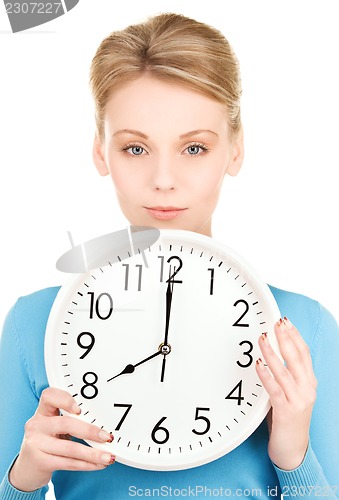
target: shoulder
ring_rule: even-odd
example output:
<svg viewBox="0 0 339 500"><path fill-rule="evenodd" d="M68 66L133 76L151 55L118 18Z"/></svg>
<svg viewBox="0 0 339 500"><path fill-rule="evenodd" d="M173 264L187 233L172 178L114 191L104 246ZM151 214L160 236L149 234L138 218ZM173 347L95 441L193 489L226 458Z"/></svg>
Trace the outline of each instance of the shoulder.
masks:
<svg viewBox="0 0 339 500"><path fill-rule="evenodd" d="M34 358L39 353L43 351L45 332L48 319L52 306L60 287L49 287L21 297L18 299L10 311L6 322L10 323L13 337L16 337L17 342L21 348L29 357Z"/></svg>
<svg viewBox="0 0 339 500"><path fill-rule="evenodd" d="M333 336L339 338L339 332L337 323L332 315L322 304L315 300L302 294L284 290L269 285L271 291L278 305L282 317L287 316L297 328L311 349L318 343L319 337L325 335L329 337Z"/></svg>
<svg viewBox="0 0 339 500"><path fill-rule="evenodd" d="M48 384L45 371L44 362L44 344L46 327L50 311L60 287L50 287L35 292L19 298L8 313L3 328L1 338L0 361L4 364L11 363L11 368L16 370L17 378L19 377L19 373L28 380L35 396L39 398L41 392Z"/></svg>
<svg viewBox="0 0 339 500"><path fill-rule="evenodd" d="M60 287L56 286L42 289L30 294L20 297L12 309L14 317L16 328L21 331L33 328L35 330L42 327L45 327L52 306Z"/></svg>
<svg viewBox="0 0 339 500"><path fill-rule="evenodd" d="M44 331L49 315L52 306L60 287L56 286L43 289L27 295L19 297L7 314L4 324L3 331L4 334L10 330L20 338L26 333L30 336L32 341L32 336L36 336L38 331Z"/></svg>
<svg viewBox="0 0 339 500"><path fill-rule="evenodd" d="M313 324L318 320L319 310L320 306L319 302L311 298L301 294L285 290L269 285L269 287L279 307L282 317L287 315L292 322L303 322L308 321Z"/></svg>

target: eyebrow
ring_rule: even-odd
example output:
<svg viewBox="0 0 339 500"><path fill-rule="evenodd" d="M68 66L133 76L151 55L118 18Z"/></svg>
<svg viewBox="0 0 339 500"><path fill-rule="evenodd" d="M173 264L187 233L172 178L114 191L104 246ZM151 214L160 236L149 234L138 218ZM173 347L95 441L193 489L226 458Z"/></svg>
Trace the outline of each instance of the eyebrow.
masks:
<svg viewBox="0 0 339 500"><path fill-rule="evenodd" d="M217 136L219 135L215 132L209 129L198 129L196 130L190 131L180 135L178 139L185 139L193 136L196 135L204 133L209 133ZM149 137L145 134L137 130L129 129L123 129L116 131L113 135L113 137L124 134L136 135L145 139L149 139Z"/></svg>
<svg viewBox="0 0 339 500"><path fill-rule="evenodd" d="M145 139L146 139L150 138L145 134L139 131L131 129L122 129L117 131L113 134L113 138L114 137L118 135L125 134L136 135Z"/></svg>
<svg viewBox="0 0 339 500"><path fill-rule="evenodd" d="M197 129L199 130L194 130L183 134L179 136L180 139L184 139L192 136L204 133L210 133L216 136L218 136L219 135L215 132L209 129Z"/></svg>

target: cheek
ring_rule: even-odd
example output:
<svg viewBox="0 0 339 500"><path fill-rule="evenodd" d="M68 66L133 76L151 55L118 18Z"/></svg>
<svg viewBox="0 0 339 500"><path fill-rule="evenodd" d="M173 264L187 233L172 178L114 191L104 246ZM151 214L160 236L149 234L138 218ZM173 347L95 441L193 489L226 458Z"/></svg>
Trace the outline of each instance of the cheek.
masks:
<svg viewBox="0 0 339 500"><path fill-rule="evenodd" d="M201 197L206 199L215 197L219 195L223 183L224 177L224 172L209 171L207 174L202 177L196 182L197 190L201 196Z"/></svg>
<svg viewBox="0 0 339 500"><path fill-rule="evenodd" d="M125 170L120 169L110 168L110 175L116 190L119 195L125 198L129 198L134 196L140 189L137 179Z"/></svg>
<svg viewBox="0 0 339 500"><path fill-rule="evenodd" d="M210 156L203 163L194 176L195 180L195 184L200 191L201 195L205 197L219 195L223 183L229 159L228 151L218 151L217 153Z"/></svg>

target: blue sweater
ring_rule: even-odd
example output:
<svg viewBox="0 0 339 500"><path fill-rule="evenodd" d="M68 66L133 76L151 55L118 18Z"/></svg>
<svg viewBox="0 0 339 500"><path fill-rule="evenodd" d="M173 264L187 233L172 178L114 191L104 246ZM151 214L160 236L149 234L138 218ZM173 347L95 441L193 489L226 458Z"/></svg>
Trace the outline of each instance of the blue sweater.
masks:
<svg viewBox="0 0 339 500"><path fill-rule="evenodd" d="M265 420L259 427L244 443L230 453L211 463L188 470L165 472L144 471L117 463L101 471L89 472L56 471L52 476L56 498L66 500L125 499L135 497L214 497L281 498L281 494L297 499L326 497L339 498L339 329L334 319L319 303L303 296L271 287L282 315L289 317L299 330L310 347L316 376L318 380L317 400L313 412L310 444L303 463L293 471L282 471L271 463L267 453L268 435ZM42 391L48 386L44 363L44 337L46 324L51 307L59 287L45 289L19 299L6 318L0 345L0 481L0 500L44 499L47 486L31 493L21 492L12 487L8 480L8 472L20 449L24 431L24 424L35 412ZM332 486L334 494L329 491Z"/></svg>

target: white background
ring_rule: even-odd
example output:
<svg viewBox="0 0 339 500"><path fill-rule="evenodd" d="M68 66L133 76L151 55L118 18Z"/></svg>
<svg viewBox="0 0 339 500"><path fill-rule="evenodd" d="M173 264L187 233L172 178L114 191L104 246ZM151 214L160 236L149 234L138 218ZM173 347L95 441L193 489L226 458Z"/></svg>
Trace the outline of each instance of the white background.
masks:
<svg viewBox="0 0 339 500"><path fill-rule="evenodd" d="M76 243L125 226L126 221L120 214L111 180L98 175L92 163L91 150L94 127L92 102L88 85L88 74L90 62L99 43L111 31L145 19L148 15L169 10L192 16L222 30L234 48L240 61L243 85L242 113L245 132L246 155L242 171L237 178L227 178L214 222L214 237L233 247L252 263L264 280L276 286L306 294L321 301L339 318L338 267L338 187L339 153L338 149L339 89L338 53L339 42L338 17L338 1L319 1L223 0L224 10L221 15L218 1L170 0L115 2L108 0L80 0L79 4L65 16L26 32L12 34L3 6L0 11L0 154L1 282L0 321L18 296L43 287L62 283L65 277L54 268L57 258L69 248L67 231L71 231Z"/></svg>
<svg viewBox="0 0 339 500"><path fill-rule="evenodd" d="M70 247L67 231L71 231L76 244L87 239L124 227L127 223L120 213L111 180L98 175L92 162L91 151L94 130L93 109L88 83L89 66L95 51L102 39L112 31L143 20L149 15L167 11L182 13L213 25L226 35L239 58L243 85L242 114L245 133L246 154L242 171L237 178L227 178L214 221L213 236L234 248L252 264L265 281L275 286L305 294L320 301L339 319L338 172L339 168L338 127L339 114L338 27L339 2L332 0L222 0L158 0L119 2L108 0L80 0L79 4L66 15L49 23L21 33L12 34L2 2L0 7L0 183L1 253L0 324L17 297L44 287L61 284L67 278L55 268L56 259Z"/></svg>

